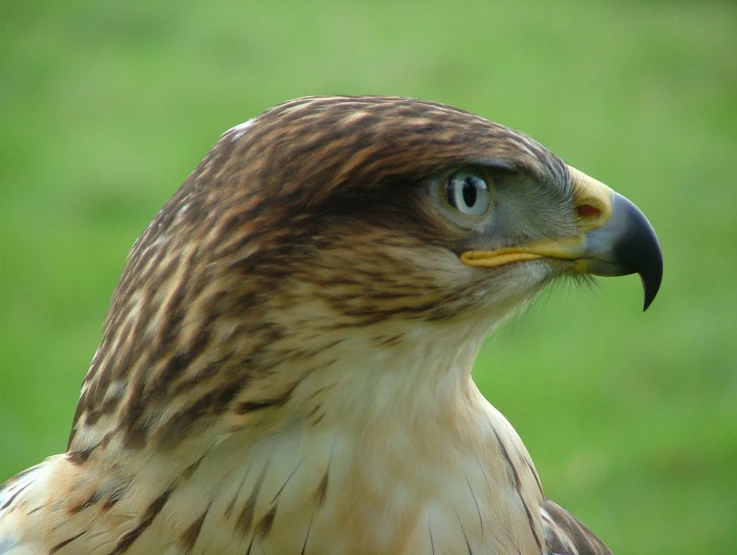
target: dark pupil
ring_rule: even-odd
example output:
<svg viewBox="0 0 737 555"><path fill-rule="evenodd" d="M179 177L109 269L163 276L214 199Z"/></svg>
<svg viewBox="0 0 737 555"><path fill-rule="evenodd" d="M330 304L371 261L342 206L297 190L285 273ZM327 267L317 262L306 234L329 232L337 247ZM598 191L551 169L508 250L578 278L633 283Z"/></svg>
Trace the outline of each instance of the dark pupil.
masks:
<svg viewBox="0 0 737 555"><path fill-rule="evenodd" d="M462 193L465 204L469 207L473 207L476 201L477 197L477 190L473 183L473 179L469 177L463 183L463 188Z"/></svg>

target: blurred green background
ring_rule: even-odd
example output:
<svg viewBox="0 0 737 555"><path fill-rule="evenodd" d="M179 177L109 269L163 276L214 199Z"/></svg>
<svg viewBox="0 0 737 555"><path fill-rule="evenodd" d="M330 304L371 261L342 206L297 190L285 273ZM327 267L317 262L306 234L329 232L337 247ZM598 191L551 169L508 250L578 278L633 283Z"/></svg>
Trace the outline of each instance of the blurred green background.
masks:
<svg viewBox="0 0 737 555"><path fill-rule="evenodd" d="M618 553L687 554L735 552L737 541L737 207L737 7L730 2L440 1L158 3L139 0L125 3L49 2L4 2L0 12L0 481L64 448L80 384L98 342L108 302L132 242L224 130L283 100L304 95L342 93L407 95L449 103L527 132L572 164L631 198L646 212L660 235L665 255L665 278L658 300L642 315L638 278L602 280L599 288L559 287L491 339L474 373L484 393L516 426L536 462L548 494L587 522Z"/></svg>

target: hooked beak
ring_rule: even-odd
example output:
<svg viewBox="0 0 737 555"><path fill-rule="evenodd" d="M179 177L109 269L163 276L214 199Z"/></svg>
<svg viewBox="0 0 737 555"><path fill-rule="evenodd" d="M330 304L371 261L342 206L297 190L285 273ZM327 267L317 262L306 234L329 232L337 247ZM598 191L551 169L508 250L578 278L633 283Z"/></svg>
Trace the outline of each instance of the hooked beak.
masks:
<svg viewBox="0 0 737 555"><path fill-rule="evenodd" d="M572 272L602 276L618 276L636 273L640 275L644 291L644 311L648 308L656 296L662 280L663 266L662 254L656 234L646 217L633 203L604 184L569 166L574 193L577 225L581 233L575 237L504 248L488 251L468 251L461 254L461 261L472 267L495 267L521 261L540 259L559 259L572 261Z"/></svg>

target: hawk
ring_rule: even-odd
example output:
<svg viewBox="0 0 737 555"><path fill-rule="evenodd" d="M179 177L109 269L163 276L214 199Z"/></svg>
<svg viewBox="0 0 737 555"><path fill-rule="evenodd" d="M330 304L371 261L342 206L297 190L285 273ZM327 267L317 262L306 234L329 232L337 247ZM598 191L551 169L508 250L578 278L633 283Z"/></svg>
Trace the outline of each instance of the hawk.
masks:
<svg viewBox="0 0 737 555"><path fill-rule="evenodd" d="M438 103L395 97L311 97L286 102L225 133L133 246L107 315L102 340L84 381L66 452L17 475L0 489L0 554L379 554L598 554L610 552L581 522L545 496L530 456L509 422L483 397L472 380L471 369L482 342L491 331L554 280L572 276L640 274L648 307L658 291L663 262L656 235L644 215L628 199L565 163L530 137L475 115Z"/></svg>

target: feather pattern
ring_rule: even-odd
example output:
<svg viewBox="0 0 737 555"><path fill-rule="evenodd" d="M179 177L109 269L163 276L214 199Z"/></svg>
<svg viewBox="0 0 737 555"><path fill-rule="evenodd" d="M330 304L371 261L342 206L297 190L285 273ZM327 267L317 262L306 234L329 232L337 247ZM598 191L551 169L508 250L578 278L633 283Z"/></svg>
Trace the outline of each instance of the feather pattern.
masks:
<svg viewBox="0 0 737 555"><path fill-rule="evenodd" d="M526 304L562 270L553 263L540 261L481 271L459 263L459 254L477 245L483 225L461 226L434 201L438 182L458 167L485 167L493 179L499 213L522 205L530 216L492 222L485 238L497 247L523 240L570 236L574 227L570 176L563 162L528 136L469 113L436 103L392 97L314 97L287 102L225 133L133 246L106 319L102 340L84 381L66 452L20 474L0 488L0 555L92 554L367 553L601 554L610 552L576 519L545 497L529 454L509 422L484 399L471 379L471 368L484 338L511 313Z"/></svg>

